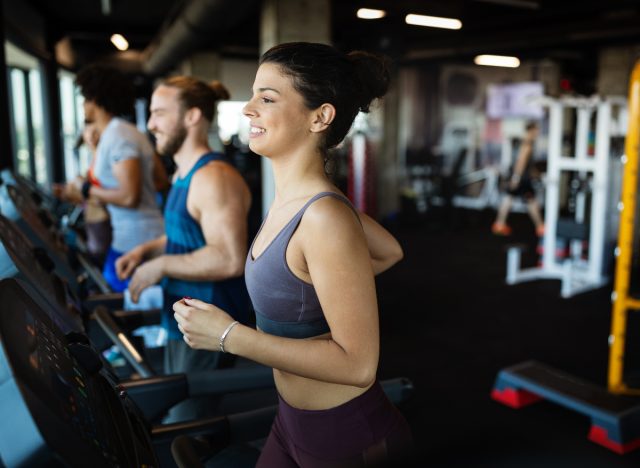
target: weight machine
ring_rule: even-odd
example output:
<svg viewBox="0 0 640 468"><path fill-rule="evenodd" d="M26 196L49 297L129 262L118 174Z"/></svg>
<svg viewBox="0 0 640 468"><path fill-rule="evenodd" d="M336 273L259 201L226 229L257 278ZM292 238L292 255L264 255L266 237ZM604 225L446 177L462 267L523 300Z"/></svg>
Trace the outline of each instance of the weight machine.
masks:
<svg viewBox="0 0 640 468"><path fill-rule="evenodd" d="M508 252L506 282L510 284L539 279L561 279L561 296L565 298L605 285L608 281L607 271L612 255L615 234L610 226L617 224L617 214L610 202L614 194L609 193L616 173L612 168L616 163L610 160L611 137L622 135L613 117L613 108L618 108L622 114L626 106L624 98L564 98L560 99L544 98L541 104L549 109L549 148L546 179L545 210L545 233L541 266L521 270L521 251L519 247L511 247ZM560 218L561 186L566 172L577 172L585 187L590 187L590 201L584 190L577 194L576 201L575 220ZM563 132L566 110L577 112L577 124L574 156L563 155ZM564 236L571 238L570 258L560 261L556 259L559 238ZM588 156L589 125L595 114L595 156ZM586 257L582 255L583 243L587 239L589 244Z"/></svg>

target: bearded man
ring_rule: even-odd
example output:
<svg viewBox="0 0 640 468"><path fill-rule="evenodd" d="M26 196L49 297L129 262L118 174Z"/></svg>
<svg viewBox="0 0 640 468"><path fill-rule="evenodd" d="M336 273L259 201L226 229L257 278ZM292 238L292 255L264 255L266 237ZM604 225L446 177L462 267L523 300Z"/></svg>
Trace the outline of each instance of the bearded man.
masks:
<svg viewBox="0 0 640 468"><path fill-rule="evenodd" d="M156 139L156 149L161 155L173 157L177 168L165 207L165 235L136 247L118 259L115 269L121 279L130 277L129 290L132 300L136 303L145 288L161 282L163 293L162 327L167 331L169 341L165 351L164 364L165 374L220 368L220 353L209 351L191 349L184 341L173 314L172 305L184 297L193 297L219 306L242 322L247 322L249 306L243 275L244 264L247 253L247 217L251 201L250 191L241 175L221 154L212 151L208 143L208 135L214 116L216 103L221 99L228 99L229 94L219 82L208 84L194 78L182 76L170 78L158 86L152 95L148 127ZM189 402L172 410L169 420L174 421L205 416L209 413L206 399Z"/></svg>

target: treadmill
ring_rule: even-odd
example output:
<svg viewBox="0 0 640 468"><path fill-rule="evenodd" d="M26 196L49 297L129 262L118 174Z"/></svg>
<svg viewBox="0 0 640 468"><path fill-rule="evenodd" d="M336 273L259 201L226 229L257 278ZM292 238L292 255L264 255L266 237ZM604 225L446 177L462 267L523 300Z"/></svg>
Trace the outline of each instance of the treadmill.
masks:
<svg viewBox="0 0 640 468"><path fill-rule="evenodd" d="M124 379L122 374L111 369L119 383L133 392L150 420L157 420L173 405L189 397L206 395L216 397L235 392L244 392L273 387L273 377L270 368L257 365L250 368L225 369L214 372L195 372L188 375L178 374L167 376L156 376L156 372L146 359L143 351L138 350L105 307L99 306L93 311L85 310L69 288L53 271L53 263L41 248L33 247L14 223L0 215L0 278L14 278L22 280L24 289L32 296L41 298L48 306L53 321L66 333L85 334L96 350L101 351L115 343L137 375L133 380ZM253 407L266 402L270 405L274 399L254 399ZM246 409L246 402L238 407ZM125 317L132 316L125 312Z"/></svg>
<svg viewBox="0 0 640 468"><path fill-rule="evenodd" d="M51 316L56 313L37 295L32 294L21 280L4 278L0 283L0 295L4 303L0 315L0 401L3 416L0 420L0 466L9 468L20 467L143 467L198 466L201 459L210 457L229 444L236 444L266 436L275 413L275 406L238 414L169 425L152 425L139 409L127 388L119 384L102 364L100 357L81 333L66 333Z"/></svg>
<svg viewBox="0 0 640 468"><path fill-rule="evenodd" d="M6 467L48 466L107 467L160 466L144 419L127 395L118 392L117 385L102 367L98 356L79 334L65 333L46 311L46 306L16 279L0 280L0 296L4 302L0 316L0 398L3 416L0 420L0 459Z"/></svg>
<svg viewBox="0 0 640 468"><path fill-rule="evenodd" d="M9 183L4 180L0 188L0 214L15 222L32 243L47 250L54 263L59 274L67 280L75 291L80 291L80 287L84 288L83 295L87 295L91 290L96 290L101 293L110 293L111 290L100 272L84 254L76 249L71 249L65 244L63 236L58 230L55 222L51 217L50 213L36 204L33 198L25 188L17 184Z"/></svg>

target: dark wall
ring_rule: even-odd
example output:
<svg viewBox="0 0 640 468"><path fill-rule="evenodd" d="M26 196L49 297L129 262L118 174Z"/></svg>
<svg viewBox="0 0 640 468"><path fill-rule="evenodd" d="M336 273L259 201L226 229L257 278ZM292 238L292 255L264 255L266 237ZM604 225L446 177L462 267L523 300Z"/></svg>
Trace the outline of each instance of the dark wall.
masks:
<svg viewBox="0 0 640 468"><path fill-rule="evenodd" d="M19 47L41 58L51 58L47 45L46 30L46 24L42 15L25 1L7 0L3 0L4 15L5 37Z"/></svg>

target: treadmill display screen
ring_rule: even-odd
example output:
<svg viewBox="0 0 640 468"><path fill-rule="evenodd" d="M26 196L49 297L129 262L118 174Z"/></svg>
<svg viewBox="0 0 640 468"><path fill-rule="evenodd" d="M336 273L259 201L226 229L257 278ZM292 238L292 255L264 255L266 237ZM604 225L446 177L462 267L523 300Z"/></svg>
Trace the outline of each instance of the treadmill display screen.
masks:
<svg viewBox="0 0 640 468"><path fill-rule="evenodd" d="M99 372L90 373L80 363L67 343L66 338L53 324L47 315L20 289L14 287L16 294L7 294L6 288L1 288L4 306L0 318L0 338L6 355L35 422L48 446L70 465L89 466L136 466L136 451L128 415L113 385Z"/></svg>

